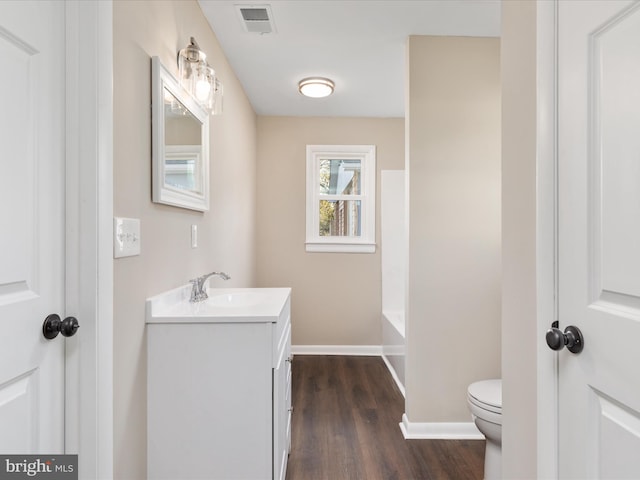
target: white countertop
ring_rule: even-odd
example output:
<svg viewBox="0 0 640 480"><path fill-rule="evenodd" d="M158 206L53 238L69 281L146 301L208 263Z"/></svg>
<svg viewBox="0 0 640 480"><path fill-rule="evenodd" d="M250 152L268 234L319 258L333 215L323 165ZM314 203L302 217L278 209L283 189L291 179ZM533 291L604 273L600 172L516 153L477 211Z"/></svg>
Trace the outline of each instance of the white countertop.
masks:
<svg viewBox="0 0 640 480"><path fill-rule="evenodd" d="M203 301L193 303L189 301L192 285L188 284L146 299L146 324L169 323L263 323L268 322L272 323L277 321L291 293L291 288L209 288L207 291L209 298Z"/></svg>

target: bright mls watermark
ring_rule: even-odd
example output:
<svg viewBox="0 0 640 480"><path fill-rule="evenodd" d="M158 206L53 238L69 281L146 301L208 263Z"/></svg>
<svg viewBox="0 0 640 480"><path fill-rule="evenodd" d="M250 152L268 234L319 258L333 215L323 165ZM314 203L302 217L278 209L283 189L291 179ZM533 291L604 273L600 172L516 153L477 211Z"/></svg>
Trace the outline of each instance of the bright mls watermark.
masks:
<svg viewBox="0 0 640 480"><path fill-rule="evenodd" d="M42 479L53 480L78 480L78 455L0 455L0 480Z"/></svg>

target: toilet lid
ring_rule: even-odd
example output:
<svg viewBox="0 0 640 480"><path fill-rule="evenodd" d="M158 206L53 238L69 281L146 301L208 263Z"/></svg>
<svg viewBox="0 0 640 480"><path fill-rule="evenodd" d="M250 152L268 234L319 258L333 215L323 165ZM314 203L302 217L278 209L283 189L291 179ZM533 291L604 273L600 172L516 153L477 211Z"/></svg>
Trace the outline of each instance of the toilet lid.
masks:
<svg viewBox="0 0 640 480"><path fill-rule="evenodd" d="M494 408L491 410L497 409L501 409L502 405L502 384L500 379L496 379L492 380L485 380L473 383L468 388L468 393L475 401L474 403L482 405L486 405Z"/></svg>

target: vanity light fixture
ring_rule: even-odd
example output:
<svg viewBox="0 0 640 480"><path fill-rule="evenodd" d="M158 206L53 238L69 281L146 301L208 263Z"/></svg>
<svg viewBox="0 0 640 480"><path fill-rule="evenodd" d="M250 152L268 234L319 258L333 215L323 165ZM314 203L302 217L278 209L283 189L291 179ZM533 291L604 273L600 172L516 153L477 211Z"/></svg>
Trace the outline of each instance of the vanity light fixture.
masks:
<svg viewBox="0 0 640 480"><path fill-rule="evenodd" d="M333 93L335 86L334 82L328 78L320 77L309 77L301 80L298 84L298 90L303 95L314 98L320 98L328 96Z"/></svg>
<svg viewBox="0 0 640 480"><path fill-rule="evenodd" d="M179 80L182 86L206 109L213 115L222 114L222 84L215 74L214 69L206 62L206 55L200 48L194 37L190 37L190 44L178 52L178 58Z"/></svg>

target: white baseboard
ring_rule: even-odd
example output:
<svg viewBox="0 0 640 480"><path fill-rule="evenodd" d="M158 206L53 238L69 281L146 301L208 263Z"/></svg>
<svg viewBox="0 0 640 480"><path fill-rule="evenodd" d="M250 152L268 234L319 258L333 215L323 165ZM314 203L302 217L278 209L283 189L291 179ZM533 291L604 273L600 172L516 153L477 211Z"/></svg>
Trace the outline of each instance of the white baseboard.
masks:
<svg viewBox="0 0 640 480"><path fill-rule="evenodd" d="M400 380L395 369L391 364L387 358L386 355L382 354L382 358L387 368L391 374L393 379L397 385L401 393L406 400L405 388L401 381Z"/></svg>
<svg viewBox="0 0 640 480"><path fill-rule="evenodd" d="M292 354L297 355L342 355L365 356L382 356L382 346L378 345L292 345L291 350Z"/></svg>
<svg viewBox="0 0 640 480"><path fill-rule="evenodd" d="M475 440L475 439L482 440L484 437L477 428L474 422L430 422L426 423L410 422L406 414L403 414L402 421L400 427L405 439L453 439L460 440L464 439Z"/></svg>

